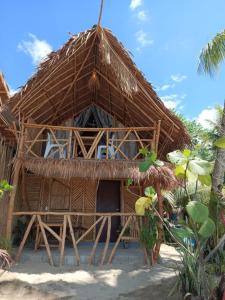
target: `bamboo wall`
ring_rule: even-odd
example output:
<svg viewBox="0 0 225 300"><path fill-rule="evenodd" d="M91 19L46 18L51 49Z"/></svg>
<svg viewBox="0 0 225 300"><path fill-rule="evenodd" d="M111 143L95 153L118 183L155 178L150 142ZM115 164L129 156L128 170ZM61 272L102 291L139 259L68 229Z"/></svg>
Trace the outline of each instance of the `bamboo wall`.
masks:
<svg viewBox="0 0 225 300"><path fill-rule="evenodd" d="M4 180L10 181L12 165L11 164L13 156L13 148L6 143L5 139L1 137L0 140L0 180L6 179ZM8 207L8 193L6 193L2 199L0 201L0 235L5 235L7 217Z"/></svg>
<svg viewBox="0 0 225 300"><path fill-rule="evenodd" d="M17 211L43 211L47 210L52 211L61 211L92 212L96 212L96 203L98 184L97 180L89 180L71 178L70 180L66 180L57 178L47 178L31 174L25 173L24 178L20 177L20 182L16 200L15 209ZM140 194L140 187L134 186L130 187L131 192L127 190L127 187L125 186L123 181L121 181L121 212L131 213L135 213L135 202ZM88 229L95 221L95 216L91 217L80 217L80 219L73 220L77 228L81 227L81 229ZM53 223L62 221L61 217L49 216L47 221ZM93 240L95 236L95 232L91 232L87 237L87 240Z"/></svg>

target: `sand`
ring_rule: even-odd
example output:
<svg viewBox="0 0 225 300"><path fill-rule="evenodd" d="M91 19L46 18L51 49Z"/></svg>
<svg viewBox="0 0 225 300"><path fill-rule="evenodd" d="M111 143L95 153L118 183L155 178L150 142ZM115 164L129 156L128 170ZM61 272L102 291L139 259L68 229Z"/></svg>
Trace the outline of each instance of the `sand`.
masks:
<svg viewBox="0 0 225 300"><path fill-rule="evenodd" d="M178 295L168 297L168 293L174 285L176 275L173 269L174 265L179 263L179 256L174 248L164 245L161 252L162 262L150 268L146 266L142 266L133 264L126 265L120 264L114 264L101 267L84 265L79 267L64 266L60 268L51 266L47 263L21 263L15 266L9 271L3 273L0 277L0 300L25 299L29 300L47 299L101 300L117 300L153 299L158 299L162 300L167 299L182 299Z"/></svg>

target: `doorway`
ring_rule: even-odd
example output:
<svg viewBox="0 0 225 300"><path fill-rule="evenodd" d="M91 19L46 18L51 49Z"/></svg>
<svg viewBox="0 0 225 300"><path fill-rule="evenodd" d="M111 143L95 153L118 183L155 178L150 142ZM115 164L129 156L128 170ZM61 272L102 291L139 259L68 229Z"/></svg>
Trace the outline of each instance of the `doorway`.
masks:
<svg viewBox="0 0 225 300"><path fill-rule="evenodd" d="M120 212L120 188L121 182L118 180L100 180L99 183L97 194L96 212L109 212L111 213ZM120 225L120 218L119 216L117 217L112 217L111 232L111 237L110 242L115 242L118 237ZM100 242L105 242L106 240L107 230L107 226L105 225L102 232L100 239ZM99 227L97 227L98 231Z"/></svg>

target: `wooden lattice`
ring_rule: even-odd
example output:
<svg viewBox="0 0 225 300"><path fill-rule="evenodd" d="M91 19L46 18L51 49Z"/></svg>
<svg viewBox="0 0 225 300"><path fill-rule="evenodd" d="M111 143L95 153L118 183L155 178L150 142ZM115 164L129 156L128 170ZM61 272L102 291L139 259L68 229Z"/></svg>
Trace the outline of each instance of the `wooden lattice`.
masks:
<svg viewBox="0 0 225 300"><path fill-rule="evenodd" d="M41 197L42 183L42 178L39 176L38 176L31 174L26 174L25 177L25 191L28 203L29 203L30 210L34 210L35 211L39 209L40 201Z"/></svg>
<svg viewBox="0 0 225 300"><path fill-rule="evenodd" d="M71 209L72 211L83 212L95 212L96 206L97 181L86 180L76 179L72 179L71 182L71 191L70 195L71 203ZM83 229L88 228L94 223L95 219L94 217L78 217L75 219L73 219L73 223L74 223L76 227L82 227ZM96 231L93 231L88 234L86 238L87 240L91 240L94 238L95 232Z"/></svg>
<svg viewBox="0 0 225 300"><path fill-rule="evenodd" d="M140 194L141 196L141 188L138 186L130 186L129 189L125 186L123 188L123 212L128 213L134 213L135 211L135 204Z"/></svg>

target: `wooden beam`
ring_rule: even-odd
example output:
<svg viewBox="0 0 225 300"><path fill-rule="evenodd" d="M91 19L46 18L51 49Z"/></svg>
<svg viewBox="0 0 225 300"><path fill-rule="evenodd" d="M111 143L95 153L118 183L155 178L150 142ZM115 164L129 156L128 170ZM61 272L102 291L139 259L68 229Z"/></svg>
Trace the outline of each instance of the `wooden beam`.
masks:
<svg viewBox="0 0 225 300"><path fill-rule="evenodd" d="M140 105L137 104L125 94L122 93L122 91L120 91L118 87L111 82L106 76L97 70L96 72L101 76L113 87L121 94L123 94L124 97L135 106L137 110L141 112L142 115L146 117L146 118L151 120L153 123L154 121L150 116L150 115L145 112L140 106ZM162 128L163 133L173 142L174 141L169 135L164 128L163 130Z"/></svg>
<svg viewBox="0 0 225 300"><path fill-rule="evenodd" d="M23 249L28 236L30 232L32 226L36 218L36 215L33 215L30 220L25 232L22 240L19 247L18 251L16 255L15 261L18 262L21 256L22 252Z"/></svg>
<svg viewBox="0 0 225 300"><path fill-rule="evenodd" d="M22 96L21 98L13 108L12 111L14 112L16 108L20 105L20 103L24 101L24 100L29 98L30 94L34 93L36 89L37 90L41 88L40 87L51 77L54 75L56 71L60 70L60 69L65 63L67 64L69 59L77 52L74 52L73 53L69 55L64 58L63 58L62 62L57 65L50 73L49 75L48 73L46 77L45 75L42 81L37 83L37 86L33 88L33 89L28 92L24 98ZM92 31L88 38L88 39L92 38L90 37L95 34L96 30L96 29ZM81 41L82 35L77 39L76 43L78 44L79 41ZM84 43L83 43L75 50L77 51L81 48L80 47L84 45Z"/></svg>
<svg viewBox="0 0 225 300"><path fill-rule="evenodd" d="M87 55L84 60L75 77L68 89L61 102L58 108L58 109L54 115L53 118L53 122L55 118L55 117L57 113L57 111L60 111L60 109L61 109L68 94L71 90L79 75L83 68L83 67L85 64L90 54L93 49L93 47L97 37L97 30L96 33L94 37L91 45L87 54Z"/></svg>

